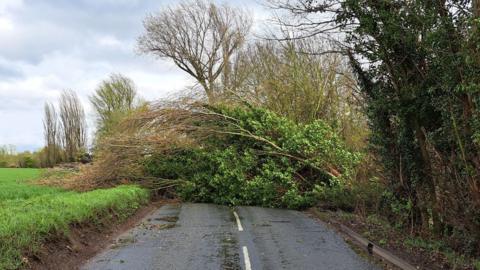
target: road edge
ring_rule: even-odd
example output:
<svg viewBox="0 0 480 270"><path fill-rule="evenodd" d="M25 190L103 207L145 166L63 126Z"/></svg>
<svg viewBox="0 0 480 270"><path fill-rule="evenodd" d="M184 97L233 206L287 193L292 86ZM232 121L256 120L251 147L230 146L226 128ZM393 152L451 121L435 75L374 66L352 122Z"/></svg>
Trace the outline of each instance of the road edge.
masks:
<svg viewBox="0 0 480 270"><path fill-rule="evenodd" d="M416 270L420 269L412 265L408 262L398 257L371 241L365 238L359 234L348 227L334 220L324 220L324 217L319 210L315 208L311 208L308 212L312 214L317 218L325 222L336 230L341 233L341 235L349 239L348 244L354 244L357 248L355 250L360 252L363 257L367 257L371 260L372 254L383 263L387 263L390 267L394 267L394 269L407 270ZM375 264L379 264L379 262L374 260Z"/></svg>

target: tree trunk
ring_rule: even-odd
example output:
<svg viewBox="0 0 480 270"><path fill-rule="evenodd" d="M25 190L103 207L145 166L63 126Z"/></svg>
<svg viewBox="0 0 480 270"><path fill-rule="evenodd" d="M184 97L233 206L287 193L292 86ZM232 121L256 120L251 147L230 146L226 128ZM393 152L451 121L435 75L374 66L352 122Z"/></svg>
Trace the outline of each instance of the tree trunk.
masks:
<svg viewBox="0 0 480 270"><path fill-rule="evenodd" d="M472 3L472 10L475 17L480 17L480 0L473 0Z"/></svg>
<svg viewBox="0 0 480 270"><path fill-rule="evenodd" d="M440 235L443 230L443 223L438 212L438 204L436 190L436 185L434 181L432 168L430 156L427 149L426 137L418 121L418 117L416 115L414 118L414 125L415 135L417 139L419 145L422 162L422 168L424 180L425 180L431 201L430 207L433 224L433 229L435 234Z"/></svg>

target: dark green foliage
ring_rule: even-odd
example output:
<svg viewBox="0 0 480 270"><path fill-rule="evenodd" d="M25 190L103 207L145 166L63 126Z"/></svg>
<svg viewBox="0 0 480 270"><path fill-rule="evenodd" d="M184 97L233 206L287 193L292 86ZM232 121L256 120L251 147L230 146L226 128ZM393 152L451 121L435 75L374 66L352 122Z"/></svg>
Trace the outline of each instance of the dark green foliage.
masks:
<svg viewBox="0 0 480 270"><path fill-rule="evenodd" d="M363 89L368 99L368 109L374 133L373 142L380 147L386 167L390 170L392 180L401 180L392 182L392 188L399 197L408 196L406 200L413 204L409 210L414 223L428 222L431 217L435 231L441 233L444 223L454 222L452 214L457 218L461 212L465 219L470 219L470 209L464 207L474 207L475 198L450 201L457 210L453 213L440 210L447 205L441 205L440 198L443 192L460 192L466 196L480 190L451 185L452 180L473 184L478 183L479 173L478 161L479 149L472 141L476 133L472 130L478 110L479 89L477 82L480 68L476 53L468 47L473 37L466 33L476 33L477 24L469 24L469 14L455 13L449 11L449 5L455 2L468 11L466 2L450 1L442 4L426 1L398 2L382 1L376 4L362 1L347 1L344 8L354 16L346 19L359 19L361 23L349 37L356 45L356 52L380 64L361 69L357 64L357 73L365 79ZM479 230L480 226L472 220L469 222L471 230ZM371 36L372 40L366 41L365 36Z"/></svg>
<svg viewBox="0 0 480 270"><path fill-rule="evenodd" d="M342 177L347 177L358 159L358 155L347 150L344 144L327 124L321 121L306 125L298 125L269 111L261 109L238 107L232 108L216 106L209 109L213 112L223 116L225 121L217 126L219 135L205 140L200 147L193 149L173 149L167 153L159 153L145 159L145 168L151 175L166 179L180 179L186 182L177 189L179 195L186 200L231 205L258 205L272 207L302 208L313 204L315 200L314 187L323 182L331 182L331 179L338 179L329 172L334 169L342 173ZM198 123L199 126L207 123Z"/></svg>
<svg viewBox="0 0 480 270"><path fill-rule="evenodd" d="M372 130L372 142L381 156L391 181L388 199L391 203L391 211L398 214L404 213L404 225L430 229L438 235L452 236L455 230L463 231L477 240L477 252L480 247L480 223L478 219L480 202L480 149L478 143L478 120L480 116L480 86L479 15L472 12L470 1L360 1L346 0L337 14L337 22L345 26L354 21L358 23L347 35L347 42L353 45L349 51L350 60L357 74L368 104L367 108ZM360 59L369 60L369 64L359 64Z"/></svg>
<svg viewBox="0 0 480 270"><path fill-rule="evenodd" d="M357 210L360 214L364 214L366 211L371 212L379 210L381 206L379 203L384 191L384 185L378 179L374 178L366 182L359 181L356 179L346 182L342 182L336 181L332 183L317 185L314 190L320 205L324 208L329 209L336 210L340 209L346 211L352 211Z"/></svg>
<svg viewBox="0 0 480 270"><path fill-rule="evenodd" d="M25 156L21 161L20 159L20 167L25 168L35 168L36 166L35 162L33 158L29 156Z"/></svg>
<svg viewBox="0 0 480 270"><path fill-rule="evenodd" d="M338 1L324 0L280 1L297 18L305 18L305 24L296 22L299 31L306 35L317 35L344 38L340 48L348 58L360 85L360 91L364 96L372 134L371 138L372 148L381 158L389 183L384 198L385 213L390 213L394 222L413 231L430 231L443 238L453 238L458 234L469 235L475 243L476 252L469 254L479 256L480 246L480 112L480 0L413 1L393 0L342 0ZM466 243L462 248L466 251L473 250Z"/></svg>

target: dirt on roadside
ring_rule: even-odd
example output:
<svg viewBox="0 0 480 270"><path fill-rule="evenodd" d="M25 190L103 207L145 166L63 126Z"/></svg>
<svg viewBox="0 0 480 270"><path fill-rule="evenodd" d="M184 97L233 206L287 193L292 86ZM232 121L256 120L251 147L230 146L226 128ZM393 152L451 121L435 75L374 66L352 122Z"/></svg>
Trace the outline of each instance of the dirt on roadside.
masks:
<svg viewBox="0 0 480 270"><path fill-rule="evenodd" d="M115 238L129 229L135 226L147 215L162 205L169 203L177 203L176 201L166 200L159 200L151 203L137 210L135 214L131 216L122 222L101 222L103 225L84 223L86 224L80 224L72 225L67 236L60 234L49 237L35 254L26 254L23 259L26 265L25 269L44 270L52 270L79 269L89 259L114 242ZM116 220L114 218L109 220Z"/></svg>

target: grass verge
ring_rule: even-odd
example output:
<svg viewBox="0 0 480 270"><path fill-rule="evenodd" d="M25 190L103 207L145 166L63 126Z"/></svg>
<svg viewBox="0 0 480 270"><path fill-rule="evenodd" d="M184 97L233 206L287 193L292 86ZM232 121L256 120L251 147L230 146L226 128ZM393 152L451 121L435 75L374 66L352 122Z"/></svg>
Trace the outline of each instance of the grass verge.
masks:
<svg viewBox="0 0 480 270"><path fill-rule="evenodd" d="M109 189L102 189L81 193L48 187L31 185L28 181L40 176L40 171L32 169L0 169L0 269L17 269L26 263L24 256L35 253L43 242L51 235L68 234L70 225L88 222L99 225L109 219L126 218L142 205L148 201L149 192L137 186L121 186Z"/></svg>

